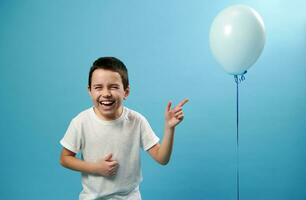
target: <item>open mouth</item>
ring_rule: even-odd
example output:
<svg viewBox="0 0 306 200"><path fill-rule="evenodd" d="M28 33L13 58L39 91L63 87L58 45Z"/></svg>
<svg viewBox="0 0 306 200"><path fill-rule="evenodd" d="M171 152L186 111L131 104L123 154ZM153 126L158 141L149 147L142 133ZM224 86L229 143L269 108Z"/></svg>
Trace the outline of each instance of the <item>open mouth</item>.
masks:
<svg viewBox="0 0 306 200"><path fill-rule="evenodd" d="M99 101L99 104L103 106L110 107L116 102L113 100L102 100L104 101Z"/></svg>

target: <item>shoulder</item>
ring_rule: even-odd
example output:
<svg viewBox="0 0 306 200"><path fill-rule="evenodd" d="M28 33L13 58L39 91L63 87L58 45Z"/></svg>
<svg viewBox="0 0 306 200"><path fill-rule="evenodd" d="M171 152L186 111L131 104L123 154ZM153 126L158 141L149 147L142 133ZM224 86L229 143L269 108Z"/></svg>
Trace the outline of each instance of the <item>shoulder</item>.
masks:
<svg viewBox="0 0 306 200"><path fill-rule="evenodd" d="M140 113L136 111L129 108L125 107L126 113L126 119L129 120L134 121L138 121L140 122L144 120L146 121L146 118Z"/></svg>
<svg viewBox="0 0 306 200"><path fill-rule="evenodd" d="M79 113L72 119L71 123L73 123L75 125L80 125L89 120L92 112L92 110L93 112L92 107L89 108L84 110Z"/></svg>

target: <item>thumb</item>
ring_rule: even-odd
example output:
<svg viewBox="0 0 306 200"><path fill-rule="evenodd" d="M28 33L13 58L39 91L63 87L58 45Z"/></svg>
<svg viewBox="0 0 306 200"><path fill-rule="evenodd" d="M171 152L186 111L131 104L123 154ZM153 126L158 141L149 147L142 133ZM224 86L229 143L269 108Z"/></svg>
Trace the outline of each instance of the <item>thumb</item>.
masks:
<svg viewBox="0 0 306 200"><path fill-rule="evenodd" d="M108 154L104 159L106 161L107 161L111 160L112 156L112 153Z"/></svg>

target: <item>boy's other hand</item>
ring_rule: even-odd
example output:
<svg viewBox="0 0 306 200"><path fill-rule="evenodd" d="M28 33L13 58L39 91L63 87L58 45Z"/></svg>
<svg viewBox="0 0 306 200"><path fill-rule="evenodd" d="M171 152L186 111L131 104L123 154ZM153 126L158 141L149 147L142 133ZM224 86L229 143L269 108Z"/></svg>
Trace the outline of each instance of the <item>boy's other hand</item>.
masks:
<svg viewBox="0 0 306 200"><path fill-rule="evenodd" d="M112 154L110 153L102 160L96 163L96 174L107 177L110 177L116 175L119 165L117 161L112 159Z"/></svg>
<svg viewBox="0 0 306 200"><path fill-rule="evenodd" d="M167 128L173 128L177 125L183 120L184 116L183 109L183 105L189 101L187 98L182 101L176 106L172 109L171 108L172 102L168 102L168 104L165 111L165 116L166 124Z"/></svg>

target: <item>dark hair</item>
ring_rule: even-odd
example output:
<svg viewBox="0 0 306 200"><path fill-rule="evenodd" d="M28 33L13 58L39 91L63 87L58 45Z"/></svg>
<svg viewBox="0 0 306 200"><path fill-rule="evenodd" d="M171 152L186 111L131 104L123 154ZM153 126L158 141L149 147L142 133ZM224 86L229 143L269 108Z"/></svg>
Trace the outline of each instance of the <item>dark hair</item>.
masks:
<svg viewBox="0 0 306 200"><path fill-rule="evenodd" d="M128 88L129 84L128 75L128 71L126 67L123 62L118 59L114 57L101 57L94 61L94 62L91 68L90 68L88 80L88 85L89 89L91 87L92 77L93 72L97 69L102 69L109 70L114 72L118 72L120 74L124 88L124 90Z"/></svg>

